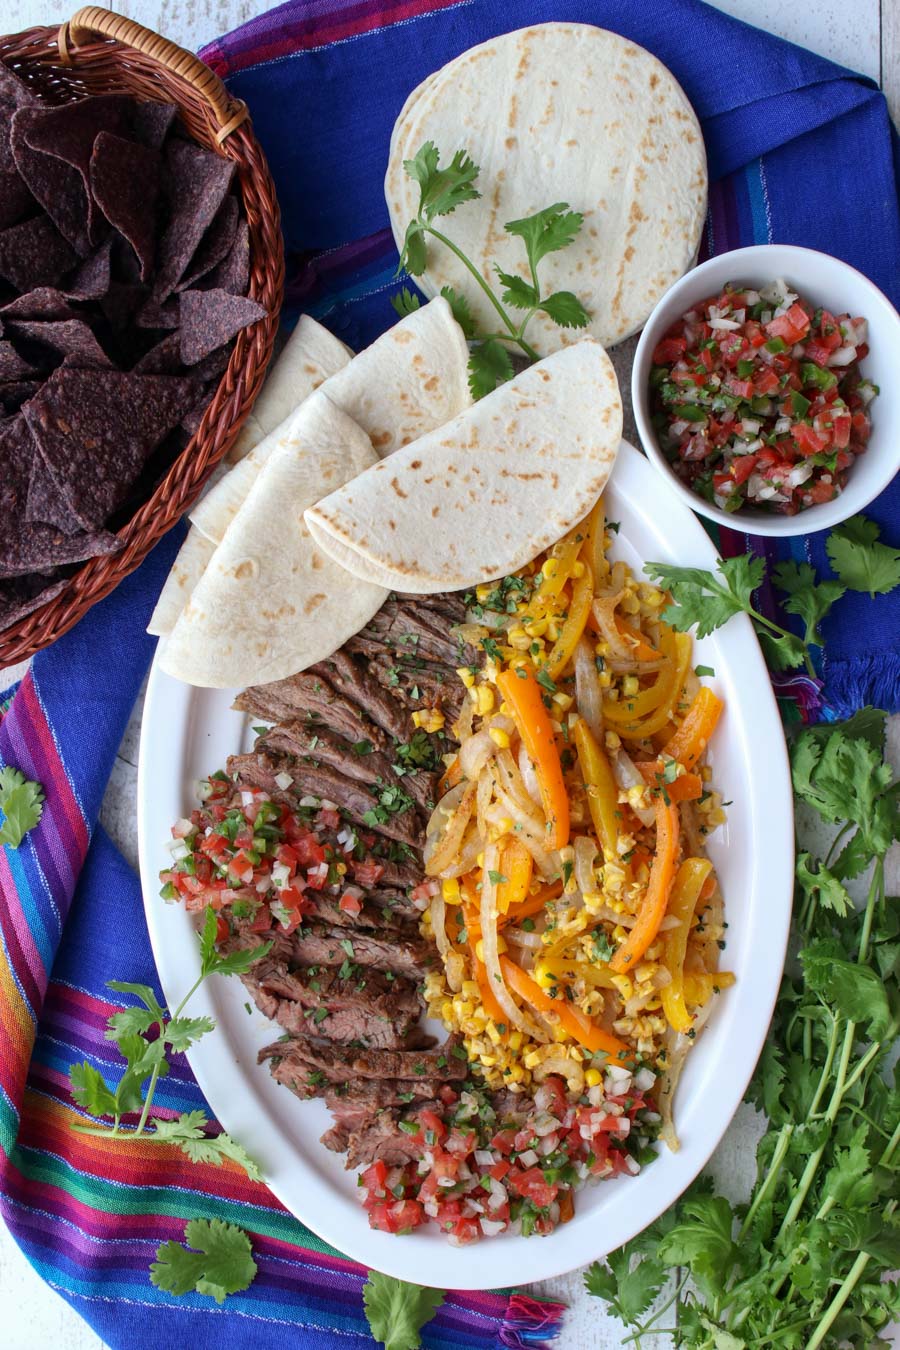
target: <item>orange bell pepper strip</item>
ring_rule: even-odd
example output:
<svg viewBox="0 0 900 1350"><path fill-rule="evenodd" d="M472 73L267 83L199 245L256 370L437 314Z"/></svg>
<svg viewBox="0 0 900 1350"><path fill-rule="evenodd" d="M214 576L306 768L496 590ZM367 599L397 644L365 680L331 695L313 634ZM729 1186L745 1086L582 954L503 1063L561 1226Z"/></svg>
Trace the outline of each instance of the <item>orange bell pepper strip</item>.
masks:
<svg viewBox="0 0 900 1350"><path fill-rule="evenodd" d="M496 683L503 699L509 707L518 732L534 765L547 825L547 847L551 850L563 847L568 843L570 828L569 801L552 726L542 700L540 688L531 670L505 669L497 678Z"/></svg>
<svg viewBox="0 0 900 1350"><path fill-rule="evenodd" d="M663 1009L670 1026L676 1031L683 1034L690 1030L694 1020L686 1006L684 988L684 962L693 916L704 884L713 868L707 859L689 858L681 863L675 878L667 913L678 920L678 926L667 931L664 936L662 961L671 976L670 983L659 992Z"/></svg>
<svg viewBox="0 0 900 1350"><path fill-rule="evenodd" d="M552 998L530 975L504 955L500 955L500 962L502 974L512 992L539 1012L551 1012L557 1015L560 1026L581 1045L593 1053L602 1051L617 1059L633 1058L633 1053L626 1044L599 1026L585 1014L561 998Z"/></svg>
<svg viewBox="0 0 900 1350"><path fill-rule="evenodd" d="M635 767L639 770L649 786L660 789L662 795L667 796L672 803L696 800L702 796L703 784L699 774L688 772L676 778L671 782L666 782L664 776L664 765L662 760L635 763Z"/></svg>
<svg viewBox="0 0 900 1350"><path fill-rule="evenodd" d="M479 990L482 1005L485 1011L494 1022L502 1024L507 1020L507 1016L497 999L492 989L485 965L477 956L475 950L475 941L470 934L469 943L474 974Z"/></svg>
<svg viewBox="0 0 900 1350"><path fill-rule="evenodd" d="M674 877L679 843L679 820L677 806L669 805L660 797L656 803L656 846L646 893L636 922L625 940L615 952L609 964L614 973L622 974L632 970L654 940L665 915Z"/></svg>
<svg viewBox="0 0 900 1350"><path fill-rule="evenodd" d="M438 782L437 789L438 800L448 791L462 781L462 770L458 754L445 769Z"/></svg>
<svg viewBox="0 0 900 1350"><path fill-rule="evenodd" d="M648 643L641 632L615 613L614 618L615 624L620 634L632 640L632 652L635 658L642 660L655 660L659 658L660 652Z"/></svg>
<svg viewBox="0 0 900 1350"><path fill-rule="evenodd" d="M500 862L500 873L507 879L497 884L496 899L498 915L504 915L521 904L527 898L533 871L533 861L531 853L518 839L510 837L501 845Z"/></svg>
<svg viewBox="0 0 900 1350"><path fill-rule="evenodd" d="M677 730L663 747L663 754L678 761L688 769L692 769L704 753L724 709L724 704L712 690L704 685L699 691Z"/></svg>
<svg viewBox="0 0 900 1350"><path fill-rule="evenodd" d="M587 801L593 824L606 862L618 859L617 845L619 830L618 789L608 758L584 720L580 718L574 727L574 737L580 768L587 792Z"/></svg>
<svg viewBox="0 0 900 1350"><path fill-rule="evenodd" d="M502 929L505 925L512 923L516 924L523 920L541 912L548 901L558 898L562 893L562 881L556 881L540 888L536 893L527 896L515 910L498 916L498 928Z"/></svg>

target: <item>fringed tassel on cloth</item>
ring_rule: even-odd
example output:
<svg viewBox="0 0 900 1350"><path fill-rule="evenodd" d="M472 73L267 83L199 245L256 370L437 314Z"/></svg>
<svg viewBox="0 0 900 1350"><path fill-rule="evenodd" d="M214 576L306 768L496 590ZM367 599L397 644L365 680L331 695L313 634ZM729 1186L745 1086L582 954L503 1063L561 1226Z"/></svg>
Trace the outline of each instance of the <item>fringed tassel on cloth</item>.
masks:
<svg viewBox="0 0 900 1350"><path fill-rule="evenodd" d="M896 653L882 653L857 657L847 661L828 659L826 651L825 674L825 692L827 703L838 718L848 717L868 703L894 713L900 706L900 633L897 637L898 649Z"/></svg>
<svg viewBox="0 0 900 1350"><path fill-rule="evenodd" d="M559 1334L566 1305L558 1302L540 1300L529 1296L515 1294L510 1297L507 1313L498 1336L498 1344L513 1350L533 1350L556 1338Z"/></svg>

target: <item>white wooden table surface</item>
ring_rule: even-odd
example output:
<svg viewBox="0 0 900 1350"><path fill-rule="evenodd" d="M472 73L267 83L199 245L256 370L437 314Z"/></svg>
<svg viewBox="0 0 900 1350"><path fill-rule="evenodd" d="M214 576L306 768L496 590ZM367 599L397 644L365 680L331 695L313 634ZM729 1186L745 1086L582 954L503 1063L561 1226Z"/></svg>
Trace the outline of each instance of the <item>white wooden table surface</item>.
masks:
<svg viewBox="0 0 900 1350"><path fill-rule="evenodd" d="M891 102L895 122L900 122L900 0L768 0L712 0L716 7L881 81ZM32 1270L1 1223L0 1226L0 1350L104 1350L101 1340ZM218 35L273 7L267 0L122 0L115 9L161 32L187 48L196 49ZM542 1293L563 1299L569 1306L557 1350L620 1350L624 1333L620 1323L604 1314L601 1302L584 1294L581 1271L536 1287ZM103 806L103 822L128 859L136 866L136 773L140 702L124 738ZM742 1107L713 1160L720 1186L736 1197L742 1193L751 1174L759 1126L751 1109ZM52 11L44 0L0 0L0 31L11 32L65 17L65 12ZM664 7L668 0L645 0ZM893 739L900 740L896 718ZM508 0L512 12L516 0Z"/></svg>

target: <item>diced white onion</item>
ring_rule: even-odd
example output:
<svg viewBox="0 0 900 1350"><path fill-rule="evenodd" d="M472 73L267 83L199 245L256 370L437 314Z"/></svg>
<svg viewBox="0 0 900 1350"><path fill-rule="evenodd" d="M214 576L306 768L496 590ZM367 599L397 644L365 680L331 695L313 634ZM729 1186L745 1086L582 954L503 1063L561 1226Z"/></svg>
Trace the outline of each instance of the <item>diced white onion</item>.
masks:
<svg viewBox="0 0 900 1350"><path fill-rule="evenodd" d="M646 1068L640 1068L634 1076L634 1084L636 1089L642 1092L646 1092L653 1088L656 1081L656 1075L650 1070Z"/></svg>
<svg viewBox="0 0 900 1350"><path fill-rule="evenodd" d="M777 419L774 428L775 435L783 435L790 431L792 423L790 417L784 416Z"/></svg>
<svg viewBox="0 0 900 1350"><path fill-rule="evenodd" d="M857 354L857 350L855 346L842 346L835 351L829 354L825 364L829 367L844 367L850 365L856 358Z"/></svg>
<svg viewBox="0 0 900 1350"><path fill-rule="evenodd" d="M475 1161L481 1166L489 1167L493 1165L494 1161L494 1156L490 1149L476 1149L474 1152Z"/></svg>
<svg viewBox="0 0 900 1350"><path fill-rule="evenodd" d="M522 1165L528 1168L536 1165L538 1161L538 1155L533 1149L529 1149L519 1155L519 1160Z"/></svg>
<svg viewBox="0 0 900 1350"><path fill-rule="evenodd" d="M577 644L575 654L575 673L576 707L595 738L602 746L603 740L603 727L602 694L595 657L590 643L582 636Z"/></svg>
<svg viewBox="0 0 900 1350"><path fill-rule="evenodd" d="M313 807L319 807L321 803L320 799L314 796L306 794L299 799L299 805L306 808ZM290 777L287 775L281 774L279 778ZM289 787L293 781L292 778L289 783L284 786Z"/></svg>
<svg viewBox="0 0 900 1350"><path fill-rule="evenodd" d="M491 1237L501 1233L505 1227L505 1223L502 1221L492 1220L482 1215L479 1221L482 1232L485 1236Z"/></svg>

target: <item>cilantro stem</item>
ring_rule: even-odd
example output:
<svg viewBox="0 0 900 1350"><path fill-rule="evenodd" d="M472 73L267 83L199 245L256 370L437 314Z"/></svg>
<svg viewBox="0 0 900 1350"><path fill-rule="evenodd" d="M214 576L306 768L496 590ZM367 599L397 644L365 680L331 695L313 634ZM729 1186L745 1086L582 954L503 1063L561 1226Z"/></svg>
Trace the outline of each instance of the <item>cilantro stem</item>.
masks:
<svg viewBox="0 0 900 1350"><path fill-rule="evenodd" d="M623 1340L622 1344L626 1345L633 1342L637 1343L644 1335L654 1327L656 1322L677 1302L689 1279L689 1275L685 1275L670 1297L652 1316L646 1323L637 1326L634 1332ZM663 1329L656 1328L655 1334L664 1334Z"/></svg>
<svg viewBox="0 0 900 1350"><path fill-rule="evenodd" d="M765 1200L777 1181L793 1135L794 1125L788 1122L782 1127L769 1167L769 1171L764 1183L757 1193L743 1221L737 1237L737 1244L741 1243L760 1206Z"/></svg>
<svg viewBox="0 0 900 1350"><path fill-rule="evenodd" d="M861 1252L857 1257L850 1271L838 1290L812 1336L807 1342L804 1350L818 1350L853 1290L863 1275L870 1259L869 1253ZM896 1208L897 1202L892 1200L888 1204L883 1212L884 1221L889 1220Z"/></svg>
<svg viewBox="0 0 900 1350"><path fill-rule="evenodd" d="M420 216L419 221L421 228L446 246L467 269L485 294L500 317L507 333L503 340L515 342L533 363L539 360L539 354L517 331L515 326L493 290L470 260L449 237Z"/></svg>

